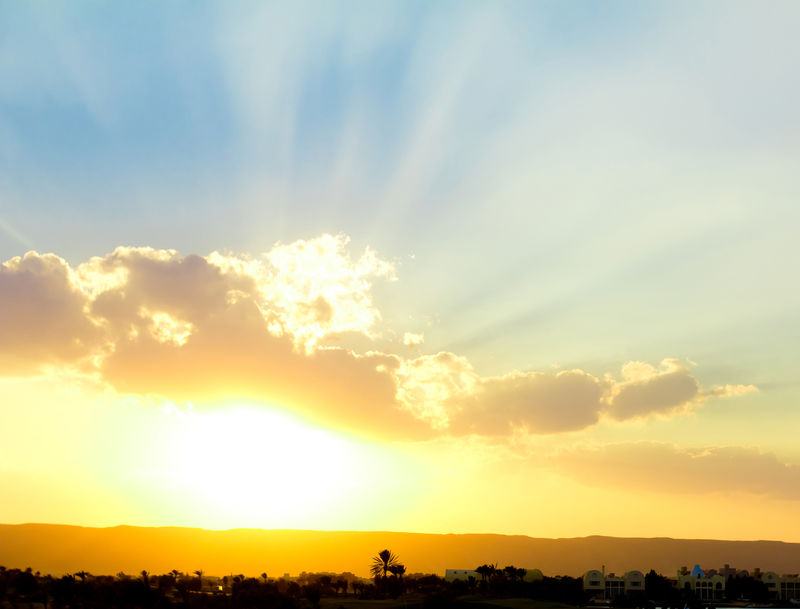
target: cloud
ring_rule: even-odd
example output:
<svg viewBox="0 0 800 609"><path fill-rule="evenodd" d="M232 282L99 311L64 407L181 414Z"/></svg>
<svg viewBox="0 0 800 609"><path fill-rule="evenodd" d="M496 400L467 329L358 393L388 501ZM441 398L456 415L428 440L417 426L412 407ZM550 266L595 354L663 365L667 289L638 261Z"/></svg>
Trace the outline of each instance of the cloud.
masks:
<svg viewBox="0 0 800 609"><path fill-rule="evenodd" d="M711 390L704 393L704 397L736 397L750 393L758 392L759 388L754 385L735 385L725 384L727 385L715 387Z"/></svg>
<svg viewBox="0 0 800 609"><path fill-rule="evenodd" d="M687 405L700 396L699 384L685 365L674 359L664 359L658 368L643 362L628 362L621 369L622 382L613 382L608 399L608 413L613 419L622 420L644 416L655 413L663 413Z"/></svg>
<svg viewBox="0 0 800 609"><path fill-rule="evenodd" d="M41 255L29 251L24 257L15 257L0 265L0 368L3 374L34 374L49 365L74 363L90 354L92 349L97 346L101 335L100 331L85 314L87 298L74 283L70 268L64 260L52 254Z"/></svg>
<svg viewBox="0 0 800 609"><path fill-rule="evenodd" d="M252 301L238 301L205 320L182 345L173 341L160 341L149 333L120 339L113 353L104 359L100 368L103 376L119 391L143 394L156 394L173 401L213 402L237 399L271 403L289 408L313 420L342 428L362 431L383 437L422 437L430 428L396 404L394 382L389 370L396 365L394 358L379 354L358 355L344 349L330 348L306 353L297 349L290 336L275 336L268 331L257 307Z"/></svg>
<svg viewBox="0 0 800 609"><path fill-rule="evenodd" d="M674 359L664 359L658 367L642 362L628 362L621 369L621 381L608 374L600 378L578 369L553 373L516 371L497 377L481 377L466 359L451 353L443 352L436 355L419 357L402 363L396 371L399 389L398 398L408 409L429 420L443 432L453 434L508 435L518 431L533 433L554 433L579 430L595 425L602 416L619 421L654 416L677 416L702 406L709 397L732 397L758 390L754 386L728 385L703 391L687 366Z"/></svg>
<svg viewBox="0 0 800 609"><path fill-rule="evenodd" d="M370 276L389 276L392 268L368 250L354 262L345 252L346 238L326 235L318 239L277 246L257 261L231 255L179 256L175 252L122 248L93 265L101 275L124 269L127 280L100 293L93 302L92 313L104 321L115 341L113 350L101 361L100 372L118 391L158 395L170 400L204 402L237 399L255 400L285 406L318 421L387 437L421 436L430 428L397 405L391 369L397 365L394 357L377 354L357 354L343 348L314 348L323 337L345 331L359 331L368 335L379 316L369 299Z"/></svg>
<svg viewBox="0 0 800 609"><path fill-rule="evenodd" d="M450 431L454 433L476 433L490 435L504 435L518 429L536 433L552 433L582 429L597 422L602 406L604 382L578 369L552 374L535 372L531 373L513 373L501 377L482 379L473 395L454 400L452 407L456 409L450 421Z"/></svg>
<svg viewBox="0 0 800 609"><path fill-rule="evenodd" d="M413 347L422 345L424 341L424 335L421 333L417 333L405 332L403 340L404 345Z"/></svg>
<svg viewBox="0 0 800 609"><path fill-rule="evenodd" d="M642 362L628 362L621 369L622 382L611 381L611 388L607 399L608 407L607 412L610 417L619 420L645 417L654 414L666 414L675 413L680 410L689 410L694 406L702 405L708 397L730 397L743 395L758 390L754 385L727 385L703 391L687 366L677 359L664 359L658 367Z"/></svg>
<svg viewBox="0 0 800 609"><path fill-rule="evenodd" d="M105 256L92 258L73 269L60 257L29 252L0 266L0 361L4 375L33 374L51 365L76 366L93 373L119 392L201 403L243 400L279 405L324 424L384 437L418 439L438 435L506 436L516 433L551 434L588 428L604 417L620 420L653 416L675 416L701 406L708 398L736 396L756 389L752 386L729 385L703 390L686 365L675 359L664 359L658 366L632 361L622 367L620 381L609 375L598 377L579 369L555 372L515 371L499 376L481 376L466 358L447 351L408 359L397 353L422 343L423 335L407 332L395 344L382 338L386 353L370 349L370 340L380 337L380 313L371 299L372 281L394 279L394 267L367 248L360 256L351 256L346 235L324 236L280 245L257 257L215 252L206 257L144 247L120 247ZM362 349L344 348L359 341Z"/></svg>
<svg viewBox="0 0 800 609"><path fill-rule="evenodd" d="M324 337L350 330L369 335L379 315L370 300L370 282L373 277L391 277L392 267L369 250L352 260L346 250L347 237L326 235L316 239L278 246L258 259L232 255L182 256L172 250L120 247L107 256L93 258L73 269L59 257L32 252L4 263L0 275L0 353L3 374L32 374L51 363L74 364L93 356L94 370L118 392L158 396L167 400L202 402L243 399L285 406L313 420L386 437L425 437L431 427L399 406L392 369L398 365L395 357L376 353L358 354L345 349L319 346Z"/></svg>
<svg viewBox="0 0 800 609"><path fill-rule="evenodd" d="M662 443L628 443L592 448L579 448L563 452L551 458L551 465L558 471L590 485L614 485L626 489L670 493L746 493L783 499L800 500L800 465L783 462L775 454L762 452L754 448L734 447L684 448Z"/></svg>

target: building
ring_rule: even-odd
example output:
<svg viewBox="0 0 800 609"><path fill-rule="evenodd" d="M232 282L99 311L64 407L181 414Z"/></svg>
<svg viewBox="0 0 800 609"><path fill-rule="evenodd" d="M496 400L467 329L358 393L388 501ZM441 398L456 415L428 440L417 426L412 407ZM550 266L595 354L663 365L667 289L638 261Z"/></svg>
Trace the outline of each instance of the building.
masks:
<svg viewBox="0 0 800 609"><path fill-rule="evenodd" d="M779 576L776 572L769 571L762 574L761 580L766 586L768 590L770 600L788 601L793 599L800 600L800 578L796 575L787 575Z"/></svg>
<svg viewBox="0 0 800 609"><path fill-rule="evenodd" d="M644 592L645 588L645 578L643 573L639 571L630 571L619 577L613 573L605 574L604 568L602 571L594 570L587 571L583 577L583 589L591 596L598 598L602 597L605 600L610 600L631 592Z"/></svg>
<svg viewBox="0 0 800 609"><path fill-rule="evenodd" d="M779 575L773 571L762 572L760 568L754 568L750 573L746 570L738 570L726 564L721 569L704 571L696 564L690 573L684 568L679 571L676 584L680 589L691 589L700 600L719 600L725 597L725 589L728 578L751 577L761 581L766 587L771 601L783 601L800 600L800 578L797 574L785 575Z"/></svg>
<svg viewBox="0 0 800 609"><path fill-rule="evenodd" d="M445 580L451 582L457 580L462 580L467 581L471 576L477 580L481 579L481 575L474 570L470 569L446 569L445 574Z"/></svg>
<svg viewBox="0 0 800 609"><path fill-rule="evenodd" d="M726 578L718 573L711 575L706 575L699 565L695 565L691 572L687 573L685 569L679 570L677 574L677 587L682 590L691 590L698 599L705 600L722 600L725 596L725 590Z"/></svg>
<svg viewBox="0 0 800 609"><path fill-rule="evenodd" d="M526 573L524 577L523 576L523 581L527 582L542 581L544 578L542 571L538 569L526 569Z"/></svg>

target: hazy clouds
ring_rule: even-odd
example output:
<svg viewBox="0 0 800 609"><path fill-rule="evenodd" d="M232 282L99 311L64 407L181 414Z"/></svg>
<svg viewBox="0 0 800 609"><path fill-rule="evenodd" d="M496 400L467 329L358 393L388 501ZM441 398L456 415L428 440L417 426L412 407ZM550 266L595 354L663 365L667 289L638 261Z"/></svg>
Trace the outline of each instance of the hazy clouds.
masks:
<svg viewBox="0 0 800 609"><path fill-rule="evenodd" d="M800 466L782 461L774 454L753 448L731 446L702 448L685 448L663 443L630 443L569 450L553 457L551 463L556 470L589 485L614 486L627 489L666 493L746 493L795 500L800 499Z"/></svg>

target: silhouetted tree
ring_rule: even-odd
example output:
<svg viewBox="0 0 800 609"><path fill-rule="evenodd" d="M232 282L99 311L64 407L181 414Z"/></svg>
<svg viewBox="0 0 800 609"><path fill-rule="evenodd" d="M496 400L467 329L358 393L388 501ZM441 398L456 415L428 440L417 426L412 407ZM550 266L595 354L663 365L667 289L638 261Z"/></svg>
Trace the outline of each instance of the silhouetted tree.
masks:
<svg viewBox="0 0 800 609"><path fill-rule="evenodd" d="M656 573L652 568L645 576L645 594L648 599L657 601L668 604L672 604L670 601L676 600L677 593L669 579Z"/></svg>
<svg viewBox="0 0 800 609"><path fill-rule="evenodd" d="M483 582L486 582L490 577L496 573L496 564L484 564L474 569L480 575Z"/></svg>
<svg viewBox="0 0 800 609"><path fill-rule="evenodd" d="M318 609L320 605L321 593L320 586L317 584L312 584L304 587L303 594L315 609Z"/></svg>
<svg viewBox="0 0 800 609"><path fill-rule="evenodd" d="M390 566L398 564L398 557L388 549L384 549L373 558L373 562L370 571L373 577L385 579Z"/></svg>
<svg viewBox="0 0 800 609"><path fill-rule="evenodd" d="M761 581L751 576L729 577L726 583L726 596L728 600L748 600L758 602L766 602L769 598L769 592L767 586Z"/></svg>

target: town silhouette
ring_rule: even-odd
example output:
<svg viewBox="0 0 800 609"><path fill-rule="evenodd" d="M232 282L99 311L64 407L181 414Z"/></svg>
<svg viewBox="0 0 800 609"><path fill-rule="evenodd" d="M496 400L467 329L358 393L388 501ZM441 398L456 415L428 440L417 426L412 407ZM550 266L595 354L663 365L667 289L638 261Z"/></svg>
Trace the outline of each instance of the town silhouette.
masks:
<svg viewBox="0 0 800 609"><path fill-rule="evenodd" d="M361 577L351 572L311 572L273 577L264 572L257 575L208 573L201 568L186 572L176 569L156 574L143 569L137 573L96 574L83 570L61 574L44 574L31 568L0 567L0 607L12 609L153 609L168 607L188 609L370 609L380 608L461 609L563 609L569 607L609 607L655 609L713 609L717 607L800 607L800 578L796 573L781 575L771 571L737 569L726 564L718 570L683 566L673 575L632 570L619 575L606 571L605 566L579 574L546 575L539 569L485 562L470 569L445 569L443 574L414 572L390 549L384 548L365 560L370 577Z"/></svg>

